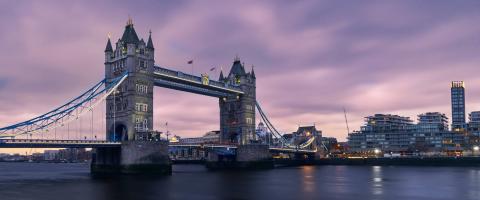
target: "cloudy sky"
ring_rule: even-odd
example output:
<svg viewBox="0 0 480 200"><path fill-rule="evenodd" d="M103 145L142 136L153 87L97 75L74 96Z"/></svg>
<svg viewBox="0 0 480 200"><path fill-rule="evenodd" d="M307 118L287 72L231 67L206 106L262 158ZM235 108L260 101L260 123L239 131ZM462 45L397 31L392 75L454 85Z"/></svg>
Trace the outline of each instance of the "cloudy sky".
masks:
<svg viewBox="0 0 480 200"><path fill-rule="evenodd" d="M316 124L326 135L345 140L346 130L342 107L346 108L351 129L359 129L364 117L375 113L392 113L416 118L417 114L429 111L440 111L450 116L449 82L453 80L466 80L467 111L480 110L480 1L247 1L126 1L122 3L118 1L4 1L0 2L0 116L0 127L44 113L67 101L104 77L104 49L109 31L115 41L121 35L129 15L133 18L135 28L140 37L146 39L151 28L157 64L188 72L192 69L185 63L193 58L196 75L213 67L230 68L234 57L238 54L247 67L254 65L257 78L257 97L274 124L283 132L295 131L297 126ZM197 136L219 127L218 99L159 88L155 92L155 119L158 130L168 121L170 130L183 137Z"/></svg>

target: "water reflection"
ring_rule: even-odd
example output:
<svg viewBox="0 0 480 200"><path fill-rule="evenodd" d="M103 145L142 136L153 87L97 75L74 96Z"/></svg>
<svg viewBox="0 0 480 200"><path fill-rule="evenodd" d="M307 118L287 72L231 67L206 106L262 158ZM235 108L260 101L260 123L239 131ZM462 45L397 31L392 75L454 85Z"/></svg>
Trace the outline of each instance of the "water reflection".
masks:
<svg viewBox="0 0 480 200"><path fill-rule="evenodd" d="M314 192L315 188L315 180L316 180L314 176L315 168L314 166L304 166L301 168L302 172L302 187L304 192L310 193Z"/></svg>
<svg viewBox="0 0 480 200"><path fill-rule="evenodd" d="M372 193L375 195L379 195L383 194L383 180L382 167L380 166L373 166L372 169L372 179L371 183L372 187Z"/></svg>

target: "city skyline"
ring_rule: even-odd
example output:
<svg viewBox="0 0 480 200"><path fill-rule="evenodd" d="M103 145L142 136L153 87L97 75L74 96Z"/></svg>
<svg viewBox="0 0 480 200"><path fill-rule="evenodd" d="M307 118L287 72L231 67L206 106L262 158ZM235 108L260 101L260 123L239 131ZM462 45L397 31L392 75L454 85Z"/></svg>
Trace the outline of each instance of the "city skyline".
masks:
<svg viewBox="0 0 480 200"><path fill-rule="evenodd" d="M228 71L235 55L239 55L248 68L254 64L257 77L257 97L275 125L283 132L292 132L300 125L315 123L324 135L336 137L344 141L347 134L342 108L346 106L350 128L357 129L363 124L364 117L376 113L389 113L416 118L417 114L433 111L445 113L451 119L449 83L453 80L462 80L466 82L466 112L480 110L480 80L475 76L480 60L477 54L480 49L480 40L476 35L480 30L475 24L480 17L475 8L479 3L471 1L462 5L445 3L431 4L408 1L394 4L370 4L352 3L342 7L337 3L298 3L287 7L272 2L226 5L219 2L215 4L200 4L195 2L169 3L162 2L148 8L124 3L115 9L123 12L115 12L108 9L108 2L93 6L86 3L1 3L4 10L0 19L8 29L0 29L0 40L4 45L0 50L0 62L4 67L0 68L0 126L26 120L51 109L68 100L103 77L103 54L108 32L115 38L119 38L129 14L132 18L139 36L146 39L150 29L155 47L156 64L169 66L189 73L191 66L186 63L193 59L195 74L206 73L213 67ZM183 137L199 136L208 131L218 129L218 104L217 99L164 89L155 89L155 126L169 121L169 128ZM219 73L218 69L212 76L216 79ZM47 12L52 10L61 10L66 12ZM423 9L431 9L426 14Z"/></svg>

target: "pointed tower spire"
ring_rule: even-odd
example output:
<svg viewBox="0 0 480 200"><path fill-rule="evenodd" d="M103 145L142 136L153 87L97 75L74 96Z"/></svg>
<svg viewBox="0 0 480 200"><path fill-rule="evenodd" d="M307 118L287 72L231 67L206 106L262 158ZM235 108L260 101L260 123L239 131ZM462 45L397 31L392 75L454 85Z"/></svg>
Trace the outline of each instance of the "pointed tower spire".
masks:
<svg viewBox="0 0 480 200"><path fill-rule="evenodd" d="M121 39L123 42L133 44L138 44L140 40L139 39L133 26L133 20L129 17L128 21Z"/></svg>
<svg viewBox="0 0 480 200"><path fill-rule="evenodd" d="M254 65L252 65L251 72L251 76L254 78L256 78L254 70Z"/></svg>
<svg viewBox="0 0 480 200"><path fill-rule="evenodd" d="M105 52L113 52L113 50L110 39L110 37L109 35L105 50Z"/></svg>
<svg viewBox="0 0 480 200"><path fill-rule="evenodd" d="M246 73L244 67L241 62L239 57L237 55L234 60L233 64L230 70L230 72L228 76L229 78L232 74L235 75L241 76L246 75Z"/></svg>
<svg viewBox="0 0 480 200"><path fill-rule="evenodd" d="M223 69L221 69L219 77L219 81L223 81L224 80Z"/></svg>
<svg viewBox="0 0 480 200"><path fill-rule="evenodd" d="M149 48L153 50L154 48L151 36L152 31L150 29L149 34L149 36L147 44L147 48Z"/></svg>

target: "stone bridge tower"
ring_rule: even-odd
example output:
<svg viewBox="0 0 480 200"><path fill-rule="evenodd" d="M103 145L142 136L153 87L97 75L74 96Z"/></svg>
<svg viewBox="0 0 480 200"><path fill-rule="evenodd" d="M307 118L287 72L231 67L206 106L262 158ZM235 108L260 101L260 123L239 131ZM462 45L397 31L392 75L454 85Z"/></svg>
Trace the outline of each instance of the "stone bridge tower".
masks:
<svg viewBox="0 0 480 200"><path fill-rule="evenodd" d="M106 99L106 127L107 139L116 141L139 140L145 139L147 133L153 129L153 82L154 50L151 33L146 44L143 39L139 39L135 30L131 19L129 19L125 28L123 35L115 44L114 50L109 37L105 51L105 76L107 81L122 75L127 72L130 76L119 86L115 92Z"/></svg>
<svg viewBox="0 0 480 200"><path fill-rule="evenodd" d="M243 145L248 144L257 139L255 132L255 114L256 92L256 79L253 66L251 72L246 73L244 66L237 56L234 61L229 73L227 77L223 77L223 72L221 72L220 79L219 81L228 82L235 85L240 86L244 94L237 96L233 96L219 99L220 113L220 120L221 142L235 142Z"/></svg>

